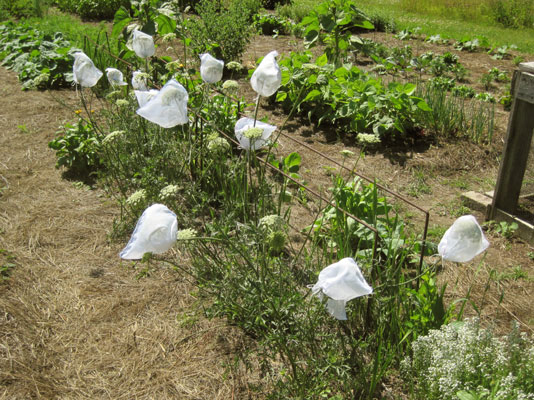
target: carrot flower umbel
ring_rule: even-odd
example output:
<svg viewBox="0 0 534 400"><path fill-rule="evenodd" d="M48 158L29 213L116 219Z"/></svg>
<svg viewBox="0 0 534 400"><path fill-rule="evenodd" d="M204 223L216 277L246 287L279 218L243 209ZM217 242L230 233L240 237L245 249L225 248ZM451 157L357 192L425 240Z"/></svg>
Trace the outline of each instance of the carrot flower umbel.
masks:
<svg viewBox="0 0 534 400"><path fill-rule="evenodd" d="M247 151L260 149L268 144L270 137L277 127L250 118L244 117L237 121L235 128L235 133L236 137L239 142L241 147Z"/></svg>

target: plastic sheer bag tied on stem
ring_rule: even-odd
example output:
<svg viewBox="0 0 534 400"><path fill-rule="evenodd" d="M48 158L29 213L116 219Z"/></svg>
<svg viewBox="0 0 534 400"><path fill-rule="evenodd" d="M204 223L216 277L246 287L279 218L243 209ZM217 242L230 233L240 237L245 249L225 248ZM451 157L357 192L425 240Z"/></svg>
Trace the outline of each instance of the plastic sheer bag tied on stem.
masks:
<svg viewBox="0 0 534 400"><path fill-rule="evenodd" d="M119 254L122 259L132 260L141 259L145 253L161 254L167 251L173 246L176 241L177 231L177 219L175 214L163 204L154 204L146 209L138 220L134 231L127 245Z"/></svg>

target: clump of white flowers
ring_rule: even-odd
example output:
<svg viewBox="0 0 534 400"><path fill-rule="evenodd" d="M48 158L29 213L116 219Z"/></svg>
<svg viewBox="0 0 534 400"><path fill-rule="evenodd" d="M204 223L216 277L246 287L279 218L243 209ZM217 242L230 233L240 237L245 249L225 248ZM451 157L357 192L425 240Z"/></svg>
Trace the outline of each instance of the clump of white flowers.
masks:
<svg viewBox="0 0 534 400"><path fill-rule="evenodd" d="M215 153L223 153L231 149L230 143L225 139L221 137L217 137L212 139L208 141L207 147L208 151Z"/></svg>
<svg viewBox="0 0 534 400"><path fill-rule="evenodd" d="M534 399L534 395L528 382L534 375L534 341L515 328L506 339L495 338L491 330L481 328L478 319L461 322L442 326L440 330L431 330L428 335L419 337L412 345L413 356L401 361L401 371L406 378L413 381L417 399L456 400L459 392L475 393L478 397L496 390L493 399Z"/></svg>
<svg viewBox="0 0 534 400"><path fill-rule="evenodd" d="M226 68L231 71L236 71L236 72L240 71L244 68L242 64L236 61L230 61L230 62L226 64Z"/></svg>
<svg viewBox="0 0 534 400"><path fill-rule="evenodd" d="M180 190L180 188L178 185L174 185L170 184L170 185L165 186L160 192L159 196L161 200L168 200L176 197Z"/></svg>
<svg viewBox="0 0 534 400"><path fill-rule="evenodd" d="M37 87L42 84L46 83L49 81L50 75L49 73L42 73L36 77L33 82L35 87Z"/></svg>
<svg viewBox="0 0 534 400"><path fill-rule="evenodd" d="M369 144L367 145L377 144L381 142L381 140L379 136L374 134L360 133L357 135L357 139L360 144Z"/></svg>
<svg viewBox="0 0 534 400"><path fill-rule="evenodd" d="M132 207L138 207L144 204L146 200L146 192L144 189L140 189L128 197L126 201L126 204Z"/></svg>
<svg viewBox="0 0 534 400"><path fill-rule="evenodd" d="M125 99L119 99L114 103L119 107L125 107L129 106L129 101Z"/></svg>
<svg viewBox="0 0 534 400"><path fill-rule="evenodd" d="M177 38L177 37L175 33L168 33L164 35L163 34L162 41L165 42L169 42Z"/></svg>
<svg viewBox="0 0 534 400"><path fill-rule="evenodd" d="M257 127L253 127L248 129L243 132L243 136L251 140L256 140L262 137L263 129Z"/></svg>
<svg viewBox="0 0 534 400"><path fill-rule="evenodd" d="M177 233L177 240L190 240L196 238L198 235L197 231L195 229L189 228L185 228L187 229L179 230Z"/></svg>
<svg viewBox="0 0 534 400"><path fill-rule="evenodd" d="M239 89L239 85L237 81L233 80L226 80L222 85L222 89L231 92L235 92Z"/></svg>
<svg viewBox="0 0 534 400"><path fill-rule="evenodd" d="M278 215L268 215L261 218L258 225L261 230L265 235L265 242L270 250L274 253L277 254L283 251L283 250L287 241L286 227L287 229L286 223L284 219Z"/></svg>
<svg viewBox="0 0 534 400"><path fill-rule="evenodd" d="M278 215L274 214L272 215L268 215L261 218L258 225L263 230L267 232L280 231L285 230L286 224L284 219Z"/></svg>
<svg viewBox="0 0 534 400"><path fill-rule="evenodd" d="M119 90L115 90L110 92L106 95L106 99L109 100L115 100L118 98L122 97L122 92Z"/></svg>
<svg viewBox="0 0 534 400"><path fill-rule="evenodd" d="M106 137L102 140L102 144L104 145L108 145L112 143L118 139L125 134L125 131L119 130L115 131L114 131L105 136Z"/></svg>
<svg viewBox="0 0 534 400"><path fill-rule="evenodd" d="M340 153L343 157L347 157L354 156L355 153L349 150L345 149L343 150L341 150Z"/></svg>

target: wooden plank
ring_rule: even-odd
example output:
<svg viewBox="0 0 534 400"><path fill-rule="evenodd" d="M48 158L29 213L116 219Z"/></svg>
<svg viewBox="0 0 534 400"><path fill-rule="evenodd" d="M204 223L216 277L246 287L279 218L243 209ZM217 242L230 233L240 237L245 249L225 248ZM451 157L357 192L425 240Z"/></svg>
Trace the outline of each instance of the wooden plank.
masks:
<svg viewBox="0 0 534 400"><path fill-rule="evenodd" d="M534 104L534 74L523 72L520 74L519 83L517 89L516 95L517 99L525 101L529 103Z"/></svg>
<svg viewBox="0 0 534 400"><path fill-rule="evenodd" d="M534 101L530 101L524 100L517 95L522 90L520 85L526 82L530 85L531 79L534 75L523 72L515 71L512 90L513 89L514 98L508 126L508 130L504 150L503 157L500 165L490 218L493 218L496 208L511 214L515 213L526 168L534 129ZM531 89L525 89L521 92L528 98ZM524 80L523 75L528 75Z"/></svg>
<svg viewBox="0 0 534 400"><path fill-rule="evenodd" d="M518 67L520 72L526 72L534 74L534 62L521 62Z"/></svg>
<svg viewBox="0 0 534 400"><path fill-rule="evenodd" d="M518 226L518 228L514 234L518 236L523 240L529 244L534 245L534 226L531 224L512 215L501 210L496 209L493 219L498 222L500 221L504 221L510 224L515 222Z"/></svg>

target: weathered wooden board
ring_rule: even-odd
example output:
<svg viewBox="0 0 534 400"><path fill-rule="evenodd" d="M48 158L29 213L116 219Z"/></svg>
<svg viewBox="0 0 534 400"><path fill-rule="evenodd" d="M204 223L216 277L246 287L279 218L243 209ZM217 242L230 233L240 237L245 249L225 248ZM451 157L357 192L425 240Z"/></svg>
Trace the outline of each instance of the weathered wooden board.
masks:
<svg viewBox="0 0 534 400"><path fill-rule="evenodd" d="M531 104L534 104L534 74L522 72L519 77L519 82L517 88L516 99L522 100Z"/></svg>

